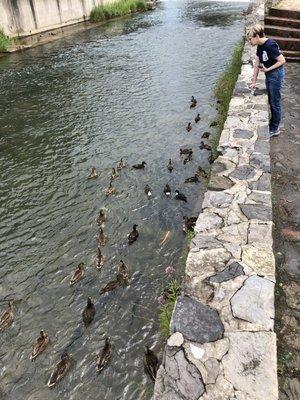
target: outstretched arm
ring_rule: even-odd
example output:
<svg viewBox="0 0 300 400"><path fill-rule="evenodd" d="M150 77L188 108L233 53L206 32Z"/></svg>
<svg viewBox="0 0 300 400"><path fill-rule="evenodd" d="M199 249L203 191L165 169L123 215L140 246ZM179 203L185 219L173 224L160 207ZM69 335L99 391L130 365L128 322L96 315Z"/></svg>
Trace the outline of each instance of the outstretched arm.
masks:
<svg viewBox="0 0 300 400"><path fill-rule="evenodd" d="M251 89L255 89L256 85L257 78L259 71L259 58L257 55L255 56L254 67L253 76L250 86Z"/></svg>

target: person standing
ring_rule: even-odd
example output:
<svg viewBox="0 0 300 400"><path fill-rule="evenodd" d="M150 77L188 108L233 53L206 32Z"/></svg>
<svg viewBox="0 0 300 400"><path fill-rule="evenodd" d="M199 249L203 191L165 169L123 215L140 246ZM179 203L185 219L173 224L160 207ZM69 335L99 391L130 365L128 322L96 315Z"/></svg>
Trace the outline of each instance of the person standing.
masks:
<svg viewBox="0 0 300 400"><path fill-rule="evenodd" d="M286 61L276 41L266 37L262 26L257 24L249 29L247 32L247 38L249 43L253 46L257 46L257 48L254 65L254 71L252 81L250 87L255 90L257 78L259 71L264 72L271 114L271 117L269 123L269 133L270 137L277 136L281 133L279 127L281 119L281 89L285 73L283 66Z"/></svg>

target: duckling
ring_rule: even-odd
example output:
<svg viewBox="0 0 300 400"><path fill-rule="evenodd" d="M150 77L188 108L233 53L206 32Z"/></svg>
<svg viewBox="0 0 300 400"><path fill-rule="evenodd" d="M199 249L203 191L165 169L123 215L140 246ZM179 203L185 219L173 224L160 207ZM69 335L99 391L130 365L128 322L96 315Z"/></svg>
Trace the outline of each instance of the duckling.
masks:
<svg viewBox="0 0 300 400"><path fill-rule="evenodd" d="M202 140L199 147L200 149L204 149L210 151L211 151L211 145L210 147L207 143L206 145Z"/></svg>
<svg viewBox="0 0 300 400"><path fill-rule="evenodd" d="M71 367L72 363L72 359L70 355L66 353L64 353L61 357L60 361L56 366L53 371L48 382L48 387L50 388L54 387L57 383L63 379Z"/></svg>
<svg viewBox="0 0 300 400"><path fill-rule="evenodd" d="M201 118L200 119L200 115L199 112L195 118L195 123L198 123L199 122Z"/></svg>
<svg viewBox="0 0 300 400"><path fill-rule="evenodd" d="M134 243L137 239L139 235L139 233L136 228L139 226L135 224L134 223L132 232L130 232L128 236L128 240L129 244L130 244Z"/></svg>
<svg viewBox="0 0 300 400"><path fill-rule="evenodd" d="M99 213L99 215L97 219L97 222L99 226L103 226L106 220L106 217L103 209L101 209Z"/></svg>
<svg viewBox="0 0 300 400"><path fill-rule="evenodd" d="M105 344L102 350L99 354L97 358L96 365L96 369L97 373L101 373L105 367L110 361L112 357L112 346L110 341L110 337L106 337L105 342Z"/></svg>
<svg viewBox="0 0 300 400"><path fill-rule="evenodd" d="M190 153L185 159L184 157L183 164L186 165L187 163L188 162L192 160L192 156Z"/></svg>
<svg viewBox="0 0 300 400"><path fill-rule="evenodd" d="M144 189L144 191L147 197L150 198L152 195L151 188L148 186L150 185L146 185Z"/></svg>
<svg viewBox="0 0 300 400"><path fill-rule="evenodd" d="M197 217L192 217L188 218L187 216L183 216L183 231L185 232L190 231L188 230L194 231L194 229L197 219Z"/></svg>
<svg viewBox="0 0 300 400"><path fill-rule="evenodd" d="M199 182L199 179L197 174L195 174L195 175L189 178L186 178L184 183L195 183Z"/></svg>
<svg viewBox="0 0 300 400"><path fill-rule="evenodd" d="M96 311L95 307L90 297L89 297L87 301L87 304L82 313L82 317L85 327L86 327L93 321Z"/></svg>
<svg viewBox="0 0 300 400"><path fill-rule="evenodd" d="M111 281L106 284L100 291L100 295L101 295L108 292L113 291L117 287L119 283L117 279L112 281Z"/></svg>
<svg viewBox="0 0 300 400"><path fill-rule="evenodd" d="M92 167L91 171L88 177L88 179L93 179L98 177L98 175L96 171L96 168L94 167Z"/></svg>
<svg viewBox="0 0 300 400"><path fill-rule="evenodd" d="M180 148L180 156L183 155L191 155L193 154L193 150L189 148L183 149Z"/></svg>
<svg viewBox="0 0 300 400"><path fill-rule="evenodd" d="M154 383L155 381L159 365L159 362L157 357L153 351L147 346L145 346L144 361L144 367L145 371L149 376Z"/></svg>
<svg viewBox="0 0 300 400"><path fill-rule="evenodd" d="M85 263L81 262L76 269L70 281L70 286L72 286L84 278L85 274L84 269L84 264Z"/></svg>
<svg viewBox="0 0 300 400"><path fill-rule="evenodd" d="M204 132L201 138L205 138L203 139L209 138L210 134L210 132Z"/></svg>
<svg viewBox="0 0 300 400"><path fill-rule="evenodd" d="M179 192L177 189L175 192L175 199L180 200L186 202L187 202L187 198L184 194Z"/></svg>
<svg viewBox="0 0 300 400"><path fill-rule="evenodd" d="M167 197L169 197L171 194L171 189L169 185L170 184L166 184L164 188L164 192Z"/></svg>
<svg viewBox="0 0 300 400"><path fill-rule="evenodd" d="M109 186L109 187L105 189L106 196L109 196L115 193L115 191L116 193L115 188L112 187L112 181L110 181Z"/></svg>
<svg viewBox="0 0 300 400"><path fill-rule="evenodd" d="M0 317L0 332L3 331L11 325L14 319L14 314L13 303L14 302L10 301L8 306L6 310L4 311Z"/></svg>
<svg viewBox="0 0 300 400"><path fill-rule="evenodd" d="M186 127L186 131L189 132L193 129L192 128L190 121Z"/></svg>
<svg viewBox="0 0 300 400"><path fill-rule="evenodd" d="M197 101L193 95L191 98L191 101L190 108L192 108L196 107L197 103Z"/></svg>
<svg viewBox="0 0 300 400"><path fill-rule="evenodd" d="M126 165L124 161L123 162L123 158L121 158L117 165L116 169L118 170L116 171L119 171L126 167Z"/></svg>
<svg viewBox="0 0 300 400"><path fill-rule="evenodd" d="M146 162L144 161L140 164L136 164L131 167L134 169L144 169L146 164Z"/></svg>
<svg viewBox="0 0 300 400"><path fill-rule="evenodd" d="M197 172L196 172L198 176L202 176L205 180L206 178L207 180L208 176L207 172L203 169L202 170L201 166L198 166L198 168Z"/></svg>
<svg viewBox="0 0 300 400"><path fill-rule="evenodd" d="M32 350L30 358L32 361L39 355L44 351L47 346L49 342L49 338L48 333L41 330L40 333L40 337L33 343Z"/></svg>
<svg viewBox="0 0 300 400"><path fill-rule="evenodd" d="M99 270L101 270L104 264L105 259L102 254L101 249L102 248L98 247L98 253L96 261L96 268Z"/></svg>
<svg viewBox="0 0 300 400"><path fill-rule="evenodd" d="M114 167L113 166L111 174L110 179L113 180L119 176L119 175L116 171Z"/></svg>
<svg viewBox="0 0 300 400"><path fill-rule="evenodd" d="M128 273L128 269L127 267L121 259L118 268L118 272L117 277L118 281L126 285L128 285L128 280L129 278Z"/></svg>
<svg viewBox="0 0 300 400"><path fill-rule="evenodd" d="M210 127L213 127L218 125L218 122L217 121L213 121L210 125Z"/></svg>
<svg viewBox="0 0 300 400"><path fill-rule="evenodd" d="M103 247L104 245L105 247L106 241L106 240L103 229L101 226L98 234L98 241L99 245Z"/></svg>
<svg viewBox="0 0 300 400"><path fill-rule="evenodd" d="M168 168L169 172L173 172L172 171L174 168L174 164L173 164L171 159L169 159L169 161L167 165L167 170Z"/></svg>

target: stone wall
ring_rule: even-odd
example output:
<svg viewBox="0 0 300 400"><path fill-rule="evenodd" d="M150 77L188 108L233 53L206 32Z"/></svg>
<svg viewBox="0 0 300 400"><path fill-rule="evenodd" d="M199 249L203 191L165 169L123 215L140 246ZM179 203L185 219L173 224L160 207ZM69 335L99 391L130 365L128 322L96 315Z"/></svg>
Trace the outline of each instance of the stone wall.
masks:
<svg viewBox="0 0 300 400"><path fill-rule="evenodd" d="M219 150L223 153L213 164L209 186L204 198L202 212L199 216L195 229L196 234L192 242L186 265L186 279L184 293L177 301L171 321L171 335L167 342L163 362L158 372L152 400L278 400L276 345L276 336L274 332L274 300L275 266L272 244L272 216L267 94L262 90L253 97L246 85L252 80L254 51L247 42L243 55L243 64L230 105L228 116L219 143ZM254 3L245 23L264 22L264 2L259 0ZM258 83L264 88L263 76Z"/></svg>

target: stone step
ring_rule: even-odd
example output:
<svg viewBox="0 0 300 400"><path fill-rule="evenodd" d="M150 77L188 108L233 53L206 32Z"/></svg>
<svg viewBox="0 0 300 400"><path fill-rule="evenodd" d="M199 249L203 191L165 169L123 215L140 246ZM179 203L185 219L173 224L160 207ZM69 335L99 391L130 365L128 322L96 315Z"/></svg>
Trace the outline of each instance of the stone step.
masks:
<svg viewBox="0 0 300 400"><path fill-rule="evenodd" d="M283 53L287 62L300 62L300 51L294 51L284 50Z"/></svg>
<svg viewBox="0 0 300 400"><path fill-rule="evenodd" d="M300 51L300 39L296 38L290 38L275 36L269 36L269 38L271 38L275 40L278 44L281 50L285 50Z"/></svg>
<svg viewBox="0 0 300 400"><path fill-rule="evenodd" d="M266 36L270 35L273 36L277 36L289 38L300 38L300 29L292 28L288 27L284 27L272 25L265 25L264 29L265 31Z"/></svg>
<svg viewBox="0 0 300 400"><path fill-rule="evenodd" d="M269 16L265 17L265 25L269 25L282 26L293 28L300 29L300 20L298 19L283 18L279 17L272 16Z"/></svg>
<svg viewBox="0 0 300 400"><path fill-rule="evenodd" d="M285 18L296 19L300 20L300 11L287 9L272 7L274 8L270 8L269 13L270 16L273 16Z"/></svg>

